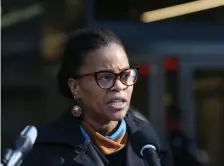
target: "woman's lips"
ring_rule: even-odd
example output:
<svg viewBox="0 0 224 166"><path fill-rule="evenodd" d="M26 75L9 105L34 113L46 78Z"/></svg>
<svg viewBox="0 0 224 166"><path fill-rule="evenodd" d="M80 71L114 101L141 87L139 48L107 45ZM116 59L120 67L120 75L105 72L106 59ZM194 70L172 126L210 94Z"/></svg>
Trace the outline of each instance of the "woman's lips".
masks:
<svg viewBox="0 0 224 166"><path fill-rule="evenodd" d="M123 109L126 105L126 100L122 99L113 99L111 100L107 103L109 107L113 108L114 109L119 110Z"/></svg>

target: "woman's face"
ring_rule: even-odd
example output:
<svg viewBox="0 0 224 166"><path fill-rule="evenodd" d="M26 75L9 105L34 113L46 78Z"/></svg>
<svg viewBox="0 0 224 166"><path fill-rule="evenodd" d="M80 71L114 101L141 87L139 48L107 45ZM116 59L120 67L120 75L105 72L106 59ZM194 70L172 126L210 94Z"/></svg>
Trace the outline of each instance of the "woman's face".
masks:
<svg viewBox="0 0 224 166"><path fill-rule="evenodd" d="M128 110L130 102L133 89L133 86L127 86L122 83L118 78L114 85L109 89L104 89L100 88L95 79L94 76L86 76L79 79L71 81L73 86L70 85L71 90L74 95L76 93L82 102L82 107L83 115L90 117L99 122L117 121L124 118ZM123 48L116 44L110 44L109 46L99 49L88 54L86 58L83 66L80 71L80 75L101 71L110 71L114 73L119 73L130 67L129 66L129 62L126 54ZM104 77L103 79L108 79Z"/></svg>

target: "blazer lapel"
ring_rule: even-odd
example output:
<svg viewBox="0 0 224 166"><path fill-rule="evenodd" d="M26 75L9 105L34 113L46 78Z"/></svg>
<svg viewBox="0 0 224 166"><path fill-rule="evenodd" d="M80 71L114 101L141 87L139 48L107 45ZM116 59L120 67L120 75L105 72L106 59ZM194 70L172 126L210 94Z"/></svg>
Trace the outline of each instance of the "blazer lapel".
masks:
<svg viewBox="0 0 224 166"><path fill-rule="evenodd" d="M81 164L79 165L88 166L105 166L102 160L97 152L94 148L92 144L88 142L85 142L85 143L79 146L75 151L77 153L78 153L74 159L73 159L75 162Z"/></svg>
<svg viewBox="0 0 224 166"><path fill-rule="evenodd" d="M148 166L146 162L135 153L132 148L130 141L127 143L126 156L126 166ZM137 131L139 129L136 126L136 125L132 118L129 117L129 114L128 114L125 119L127 123L126 122L128 131L130 134L130 135Z"/></svg>

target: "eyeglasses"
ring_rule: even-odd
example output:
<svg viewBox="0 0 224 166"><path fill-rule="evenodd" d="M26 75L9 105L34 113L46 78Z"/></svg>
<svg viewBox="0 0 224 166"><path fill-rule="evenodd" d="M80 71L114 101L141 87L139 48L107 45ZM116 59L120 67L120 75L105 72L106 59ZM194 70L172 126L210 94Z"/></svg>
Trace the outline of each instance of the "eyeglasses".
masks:
<svg viewBox="0 0 224 166"><path fill-rule="evenodd" d="M94 76L96 82L98 86L102 89L109 89L114 86L115 83L117 79L118 78L121 82L122 83L127 86L131 86L135 84L137 80L138 76L138 73L139 67L131 67L117 74L110 71L100 71L86 74L73 77L76 78L81 78L87 76Z"/></svg>

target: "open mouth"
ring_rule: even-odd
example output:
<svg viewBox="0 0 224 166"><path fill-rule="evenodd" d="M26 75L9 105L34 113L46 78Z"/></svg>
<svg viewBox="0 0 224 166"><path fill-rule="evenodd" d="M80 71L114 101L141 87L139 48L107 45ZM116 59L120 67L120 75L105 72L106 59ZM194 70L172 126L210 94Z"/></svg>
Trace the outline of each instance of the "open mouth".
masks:
<svg viewBox="0 0 224 166"><path fill-rule="evenodd" d="M123 109L124 108L126 104L126 100L123 98L115 98L108 101L110 102L106 103L111 107L115 109Z"/></svg>

